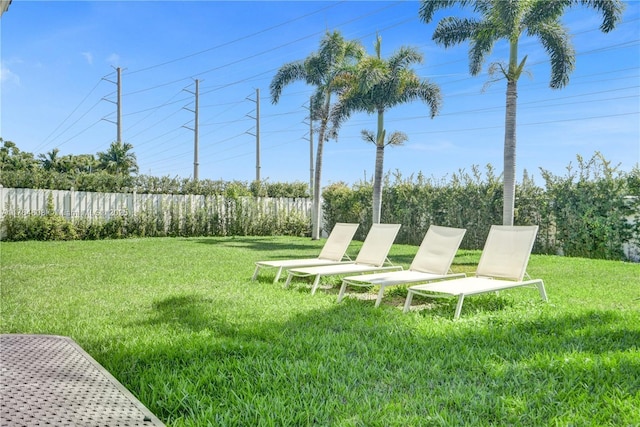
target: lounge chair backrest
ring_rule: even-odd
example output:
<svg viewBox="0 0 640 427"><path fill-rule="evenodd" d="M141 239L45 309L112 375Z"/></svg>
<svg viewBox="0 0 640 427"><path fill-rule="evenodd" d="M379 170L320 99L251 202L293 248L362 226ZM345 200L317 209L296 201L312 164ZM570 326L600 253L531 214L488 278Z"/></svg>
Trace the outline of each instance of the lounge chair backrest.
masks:
<svg viewBox="0 0 640 427"><path fill-rule="evenodd" d="M526 272L528 262L538 230L538 226L501 226L493 225L490 230L480 259L476 273L477 276L507 279L522 281Z"/></svg>
<svg viewBox="0 0 640 427"><path fill-rule="evenodd" d="M354 236L359 224L345 223L336 223L325 243L318 257L319 258L324 260L341 261L348 247Z"/></svg>
<svg viewBox="0 0 640 427"><path fill-rule="evenodd" d="M401 226L400 224L373 224L364 241L355 261L356 263L377 266L382 266L386 259L389 251Z"/></svg>
<svg viewBox="0 0 640 427"><path fill-rule="evenodd" d="M465 233L465 229L454 228L431 225L428 230L410 266L410 270L443 275L447 274Z"/></svg>

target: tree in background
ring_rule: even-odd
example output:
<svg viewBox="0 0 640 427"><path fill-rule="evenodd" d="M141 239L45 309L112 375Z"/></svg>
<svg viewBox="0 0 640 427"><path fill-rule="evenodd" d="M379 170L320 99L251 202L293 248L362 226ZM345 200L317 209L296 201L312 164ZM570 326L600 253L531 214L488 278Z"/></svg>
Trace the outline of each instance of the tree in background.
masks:
<svg viewBox="0 0 640 427"><path fill-rule="evenodd" d="M67 174L90 173L99 169L99 164L94 155L90 154L75 155L71 154L63 156L59 155L60 151L56 147L53 150L45 154L38 154L38 160L40 164L45 171Z"/></svg>
<svg viewBox="0 0 640 427"><path fill-rule="evenodd" d="M0 148L0 171L32 171L37 168L38 162L32 153L22 152L14 142L0 138L0 142L2 145Z"/></svg>
<svg viewBox="0 0 640 427"><path fill-rule="evenodd" d="M70 155L64 156L63 161L67 163L68 167L68 171L74 173L90 173L98 169L99 164L94 155L92 154L81 154L79 155Z"/></svg>
<svg viewBox="0 0 640 427"><path fill-rule="evenodd" d="M320 43L320 49L310 55L304 60L288 63L282 66L272 80L270 90L273 104L278 103L283 88L289 84L298 81L302 81L315 87L315 92L311 100L311 120L319 121L313 190L313 210L312 239L318 239L320 233L321 201L321 179L323 152L324 143L330 138L327 129L331 106L331 95L337 91L337 81L342 71L353 64L364 55L364 50L358 42L345 40L337 30L332 33L328 31Z"/></svg>
<svg viewBox="0 0 640 427"><path fill-rule="evenodd" d="M378 36L375 45L375 56L367 56L359 61L353 73L347 73L342 76L340 98L332 113L334 132L355 112L365 112L369 114L377 114L377 130L375 136L372 131L363 130L362 135L364 140L373 143L376 147L376 156L374 173L373 202L373 223L379 223L381 217L384 150L386 146L402 145L407 139L406 133L394 132L387 137L384 125L384 113L392 107L417 100L421 100L429 105L431 118L437 114L441 104L441 96L439 87L425 79L421 80L411 68L411 64L422 63L423 56L414 48L404 47L395 52L386 60L381 57L381 37Z"/></svg>
<svg viewBox="0 0 640 427"><path fill-rule="evenodd" d="M475 12L479 13L480 18L468 18L448 17L441 20L434 31L433 40L446 48L466 41L470 41L470 73L475 76L479 74L486 58L490 53L495 43L505 39L509 44L509 58L507 64L492 64L489 69L490 74L500 74L507 82L504 148L504 192L503 225L513 225L515 197L517 83L523 71L527 59L526 55L520 59L518 50L520 38L524 36L530 36L538 39L551 59L551 76L550 87L555 90L566 86L575 63L575 53L567 30L561 21L564 12L569 6L580 5L595 9L603 14L603 21L600 29L604 32L610 32L620 20L624 6L620 0L473 0L422 0L419 13L420 18L427 24L431 21L435 12L440 9L457 5L461 7L472 6Z"/></svg>
<svg viewBox="0 0 640 427"><path fill-rule="evenodd" d="M118 141L113 141L108 150L104 152L98 152L98 159L99 167L111 174L115 174L128 175L138 173L138 167L135 154L130 151L134 148L131 144Z"/></svg>
<svg viewBox="0 0 640 427"><path fill-rule="evenodd" d="M59 149L55 148L49 152L45 154L39 154L38 158L44 170L49 171L60 171L60 164Z"/></svg>

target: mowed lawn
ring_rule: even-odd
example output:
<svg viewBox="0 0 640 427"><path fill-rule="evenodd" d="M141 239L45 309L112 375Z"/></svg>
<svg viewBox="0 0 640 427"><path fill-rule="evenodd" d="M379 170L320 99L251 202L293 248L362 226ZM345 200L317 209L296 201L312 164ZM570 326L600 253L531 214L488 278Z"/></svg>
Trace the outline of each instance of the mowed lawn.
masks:
<svg viewBox="0 0 640 427"><path fill-rule="evenodd" d="M640 264L536 255L529 260L529 275L544 279L550 302L543 304L536 289L523 288L466 299L460 321L452 321L456 301L414 298L415 311L401 313L406 289L388 288L380 308L373 308L376 289L365 291L350 290L349 298L337 305L338 279L323 280L324 287L311 297L309 282L297 279L289 289L272 283L273 271L267 271L256 281L251 281L255 260L317 256L324 241L287 237L240 237L232 238L164 238L97 241L1 243L0 248L1 270L1 332L69 335L107 369L168 426L487 426L491 425L556 426L640 426ZM472 272L479 259L479 251L459 251L452 270ZM394 244L388 258L407 267L418 247ZM353 242L348 253L355 255L361 243Z"/></svg>

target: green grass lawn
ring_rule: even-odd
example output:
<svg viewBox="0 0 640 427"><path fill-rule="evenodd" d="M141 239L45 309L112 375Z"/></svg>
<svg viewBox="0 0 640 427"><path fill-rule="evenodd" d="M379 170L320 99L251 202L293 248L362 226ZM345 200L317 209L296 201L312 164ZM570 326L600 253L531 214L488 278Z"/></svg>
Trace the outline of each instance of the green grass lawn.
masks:
<svg viewBox="0 0 640 427"><path fill-rule="evenodd" d="M452 321L456 300L414 298L414 306L424 309L402 314L405 290L389 288L380 308L373 308L376 289L364 292L352 291L343 304L336 304L339 279L322 281L327 287L310 296L310 283L298 279L289 290L272 283L273 273L267 270L255 283L250 280L256 260L317 256L323 242L301 238L269 237L169 239L165 238L98 241L1 243L1 332L69 335L170 426L454 426L469 425L640 426L640 264L533 255L529 265L530 276L544 279L550 303L542 303L536 289L520 288L501 293L467 298L459 321ZM454 262L453 271L473 271L480 252L460 251ZM407 267L418 248L394 244L389 258ZM360 244L354 243L348 252L355 255Z"/></svg>

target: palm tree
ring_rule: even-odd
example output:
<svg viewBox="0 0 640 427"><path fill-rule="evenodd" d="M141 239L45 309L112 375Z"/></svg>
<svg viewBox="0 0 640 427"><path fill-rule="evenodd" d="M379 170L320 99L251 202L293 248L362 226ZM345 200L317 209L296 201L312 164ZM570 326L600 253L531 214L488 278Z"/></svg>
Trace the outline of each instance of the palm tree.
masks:
<svg viewBox="0 0 640 427"><path fill-rule="evenodd" d="M58 147L49 152L45 154L39 154L38 157L44 170L51 171L59 171L61 163L61 159L58 155L59 151Z"/></svg>
<svg viewBox="0 0 640 427"><path fill-rule="evenodd" d="M313 188L313 214L312 239L319 239L321 207L321 179L323 147L329 136L327 129L331 104L331 95L336 92L336 80L343 69L353 64L364 55L364 50L358 42L345 40L337 30L332 33L328 31L320 43L320 49L303 60L285 64L278 71L271 83L270 88L272 100L274 104L278 102L283 89L287 85L296 81L303 81L310 85L315 86L315 92L311 99L311 119L319 121L318 137Z"/></svg>
<svg viewBox="0 0 640 427"><path fill-rule="evenodd" d="M376 55L363 58L352 73L342 74L340 98L332 113L332 119L335 133L344 121L354 112L364 112L377 115L377 131L375 137L371 131L362 131L363 139L376 145L376 153L372 208L373 223L379 223L381 215L384 150L386 146L400 145L408 139L404 133L395 132L387 138L384 126L384 112L393 107L416 100L421 100L429 105L431 119L438 113L441 103L440 87L426 80L421 80L410 67L413 63L422 63L423 57L416 49L408 47L401 48L386 60L381 58L381 37L378 35L375 46Z"/></svg>
<svg viewBox="0 0 640 427"><path fill-rule="evenodd" d="M106 152L100 152L97 154L100 167L110 173L128 175L139 172L135 153L129 152L134 148L131 144L118 141L113 141Z"/></svg>
<svg viewBox="0 0 640 427"><path fill-rule="evenodd" d="M504 146L504 169L503 173L504 187L503 225L513 225L514 217L515 190L516 144L516 116L517 82L523 71L527 56L520 58L518 50L520 37L524 35L537 37L550 58L551 66L550 88L555 89L563 88L568 83L570 73L574 70L575 54L567 29L563 26L561 19L564 12L570 6L581 5L595 9L603 14L603 21L600 29L604 32L610 32L621 18L624 5L620 0L444 0L435 1L422 0L419 13L421 19L427 24L431 21L436 10L456 5L463 7L473 6L474 11L480 13L481 19L451 17L443 18L438 24L433 35L433 41L448 47L470 40L470 73L475 76L480 73L486 56L491 52L494 44L500 40L506 40L509 45L509 57L508 64L493 64L490 68L503 76L507 81Z"/></svg>
<svg viewBox="0 0 640 427"><path fill-rule="evenodd" d="M98 162L93 154L81 154L72 156L69 160L70 164L70 170L76 173L82 173L80 172L90 173L98 167Z"/></svg>

